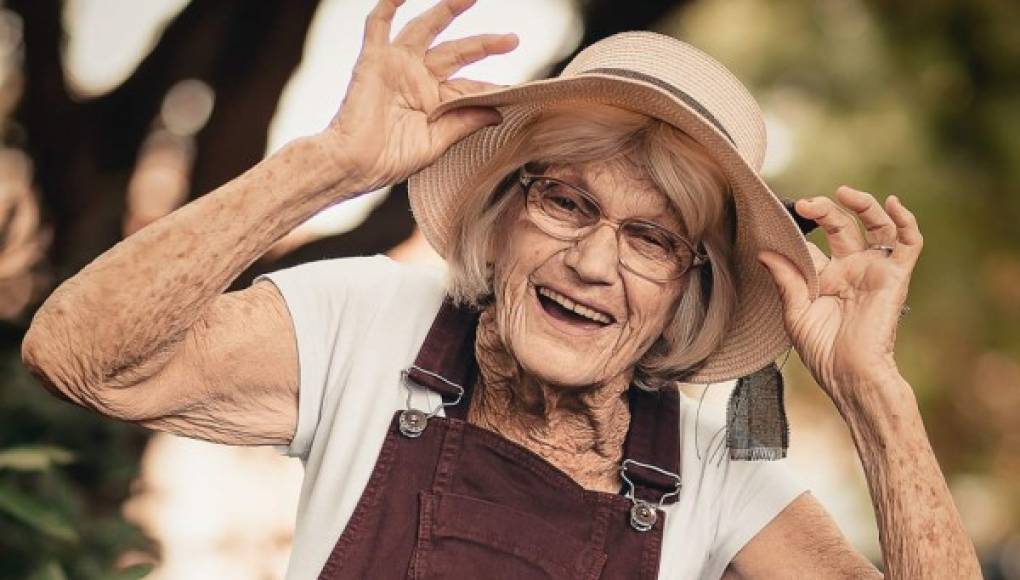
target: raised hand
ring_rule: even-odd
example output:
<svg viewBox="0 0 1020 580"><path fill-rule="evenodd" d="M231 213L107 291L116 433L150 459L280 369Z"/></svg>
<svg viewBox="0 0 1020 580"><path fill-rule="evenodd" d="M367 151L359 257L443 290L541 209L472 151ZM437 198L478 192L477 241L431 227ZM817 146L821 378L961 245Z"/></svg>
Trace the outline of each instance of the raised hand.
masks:
<svg viewBox="0 0 1020 580"><path fill-rule="evenodd" d="M771 272L782 296L786 329L799 355L816 380L839 405L861 385L874 384L899 375L893 355L898 320L907 295L911 275L922 248L922 237L915 218L896 196L888 196L883 206L870 194L844 186L835 192L840 205L826 196L799 200L795 207L800 215L817 221L825 232L832 254L831 259L809 241L809 246L819 278L820 292L816 300L810 301L806 282L791 262L779 254L763 251L758 258ZM893 251L869 248L873 245L889 246ZM862 233L858 218L865 228Z"/></svg>
<svg viewBox="0 0 1020 580"><path fill-rule="evenodd" d="M438 35L458 16L474 4L475 0L443 0L411 21L391 40L391 24L397 9L405 0L380 0L366 20L364 40L345 99L338 113L321 135L345 167L354 172L359 191L367 191L402 180L431 163L451 145L482 127L500 123L498 111L488 108L461 108L450 111L433 120L428 117L440 104L460 96L490 90L499 86L478 81L450 78L462 67L492 55L507 53L517 47L518 41L513 34L483 34L432 45Z"/></svg>

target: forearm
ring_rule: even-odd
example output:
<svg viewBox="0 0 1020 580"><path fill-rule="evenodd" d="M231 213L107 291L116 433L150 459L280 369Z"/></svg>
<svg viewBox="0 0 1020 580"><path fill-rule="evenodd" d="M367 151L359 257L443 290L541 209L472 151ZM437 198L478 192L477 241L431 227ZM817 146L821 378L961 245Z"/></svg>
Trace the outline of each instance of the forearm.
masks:
<svg viewBox="0 0 1020 580"><path fill-rule="evenodd" d="M859 385L850 391L859 395L837 406L846 420L863 464L876 514L887 577L892 579L941 578L956 580L982 577L973 546L966 533L930 444L910 385L897 374L891 373L888 378L865 385Z"/></svg>
<svg viewBox="0 0 1020 580"><path fill-rule="evenodd" d="M72 400L90 407L98 406L88 391L99 386L124 386L152 374L171 356L177 343L200 318L206 306L228 286L230 282L284 234L329 203L346 198L343 172L314 139L298 140L230 182L152 224L110 249L57 289L36 314L22 347L26 363Z"/></svg>

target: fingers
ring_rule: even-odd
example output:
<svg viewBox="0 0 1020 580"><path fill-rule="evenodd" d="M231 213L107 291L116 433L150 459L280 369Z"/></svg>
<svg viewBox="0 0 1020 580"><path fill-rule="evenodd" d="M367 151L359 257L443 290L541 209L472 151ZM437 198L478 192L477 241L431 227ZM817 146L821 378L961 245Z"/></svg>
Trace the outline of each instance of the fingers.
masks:
<svg viewBox="0 0 1020 580"><path fill-rule="evenodd" d="M840 202L854 213L844 210L834 201L825 197L819 197L799 200L795 206L798 213L807 218L816 220L826 233L834 257L840 257L866 249L869 244L879 244L893 246L891 258L909 268L914 268L923 246L923 239L915 217L896 196L890 196L885 200L884 207L870 194L842 185L835 193ZM818 268L818 255L825 256L817 247L809 243L809 248ZM865 238L858 226L854 214L858 215L867 233Z"/></svg>
<svg viewBox="0 0 1020 580"><path fill-rule="evenodd" d="M398 7L404 3L404 0L379 0L375 7L369 14L366 20L364 39L365 44L375 44L388 43L393 19Z"/></svg>
<svg viewBox="0 0 1020 580"><path fill-rule="evenodd" d="M910 268L914 266L920 254L923 244L923 238L920 232L915 216L902 203L897 196L889 196L886 200L885 206L888 213L895 225L897 233L895 246L891 258Z"/></svg>
<svg viewBox="0 0 1020 580"><path fill-rule="evenodd" d="M476 0L442 0L434 6L409 22L398 35L395 42L412 48L424 53L440 33L447 28L454 19L473 5Z"/></svg>
<svg viewBox="0 0 1020 580"><path fill-rule="evenodd" d="M432 123L433 150L437 156L457 142L478 130L486 126L499 124L502 120L500 113L494 109L482 107L463 107L446 112Z"/></svg>
<svg viewBox="0 0 1020 580"><path fill-rule="evenodd" d="M437 79L444 80L455 74L459 69L492 55L505 54L515 49L518 45L519 41L515 34L485 34L441 43L427 52L424 58L425 65Z"/></svg>
<svg viewBox="0 0 1020 580"><path fill-rule="evenodd" d="M770 272L779 292L787 320L797 320L810 304L810 296L807 282L792 262L785 256L766 250L758 253L758 259Z"/></svg>
<svg viewBox="0 0 1020 580"><path fill-rule="evenodd" d="M487 82L467 79L454 79L444 82L440 87L440 99L442 103L452 99L464 96L486 92L506 87L505 86Z"/></svg>
<svg viewBox="0 0 1020 580"><path fill-rule="evenodd" d="M889 245L894 245L897 235L897 228L893 221L880 204L871 194L854 189L844 185L837 189L836 196L843 205L857 214L860 218L866 232L865 236L869 243Z"/></svg>
<svg viewBox="0 0 1020 580"><path fill-rule="evenodd" d="M866 245L857 222L854 216L831 199L826 197L817 197L798 200L795 206L796 211L804 217L815 220L825 232L833 257L842 257L864 249Z"/></svg>

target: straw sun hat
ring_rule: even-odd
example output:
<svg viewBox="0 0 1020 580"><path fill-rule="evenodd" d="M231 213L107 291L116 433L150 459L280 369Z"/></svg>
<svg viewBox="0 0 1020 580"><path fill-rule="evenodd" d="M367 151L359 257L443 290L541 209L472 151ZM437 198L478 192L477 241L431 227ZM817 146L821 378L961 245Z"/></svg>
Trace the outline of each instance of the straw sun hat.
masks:
<svg viewBox="0 0 1020 580"><path fill-rule="evenodd" d="M665 35L648 32L626 32L601 40L579 53L558 77L521 84L447 102L433 113L435 117L450 109L466 106L495 106L504 117L500 125L483 128L452 147L433 164L411 177L409 184L410 205L424 236L444 258L451 246L452 219L466 185L503 145L549 104L568 102L582 107L587 103L602 103L634 111L668 122L693 137L714 157L731 184L736 210L737 235L733 255L738 305L723 343L687 381L695 383L710 383L741 377L762 369L789 347L778 292L769 273L755 258L762 248L774 251L790 259L806 279L812 300L818 295L818 282L804 237L788 210L759 175L766 151L765 128L760 108L745 87L721 64L694 47Z"/></svg>

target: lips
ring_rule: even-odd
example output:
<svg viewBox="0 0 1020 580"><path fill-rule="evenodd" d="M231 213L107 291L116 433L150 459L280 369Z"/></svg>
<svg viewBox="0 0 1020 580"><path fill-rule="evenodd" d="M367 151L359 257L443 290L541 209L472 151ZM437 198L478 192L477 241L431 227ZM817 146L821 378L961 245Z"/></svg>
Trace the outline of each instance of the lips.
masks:
<svg viewBox="0 0 1020 580"><path fill-rule="evenodd" d="M561 319L571 322L596 325L600 327L609 325L615 322L615 317L603 310L577 300L551 288L543 286L536 286L536 292L540 302L547 313Z"/></svg>

